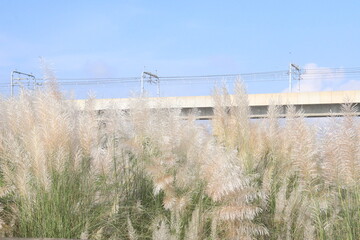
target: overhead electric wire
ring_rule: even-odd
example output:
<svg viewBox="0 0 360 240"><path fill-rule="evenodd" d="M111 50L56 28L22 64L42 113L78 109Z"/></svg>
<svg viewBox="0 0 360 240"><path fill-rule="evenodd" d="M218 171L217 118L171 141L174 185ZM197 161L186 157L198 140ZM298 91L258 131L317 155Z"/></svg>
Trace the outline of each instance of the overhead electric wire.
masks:
<svg viewBox="0 0 360 240"><path fill-rule="evenodd" d="M256 72L251 73L229 74L203 75L165 76L159 77L160 82L166 84L204 84L225 82L233 82L239 79L246 83L267 82L275 82L288 81L289 71L285 70L280 71ZM351 68L303 68L296 76L300 76L300 81L334 80L345 79L360 80L360 67L353 67ZM90 78L82 77L76 77L70 78L57 78L56 80L59 86L66 85L94 85L117 84L132 84L139 83L141 79L140 77L94 77ZM9 88L11 84L0 83L0 88ZM44 78L36 78L35 81L44 83L48 80ZM24 85L32 85L26 82ZM299 79L294 79L295 81Z"/></svg>
<svg viewBox="0 0 360 240"><path fill-rule="evenodd" d="M117 80L132 80L141 79L138 77L99 77L93 78L95 77L90 77L86 78L86 77L79 78L73 77L75 78L56 78L56 80L61 80L59 81L66 80L76 80L80 81L85 80ZM36 80L49 80L46 78L36 78Z"/></svg>

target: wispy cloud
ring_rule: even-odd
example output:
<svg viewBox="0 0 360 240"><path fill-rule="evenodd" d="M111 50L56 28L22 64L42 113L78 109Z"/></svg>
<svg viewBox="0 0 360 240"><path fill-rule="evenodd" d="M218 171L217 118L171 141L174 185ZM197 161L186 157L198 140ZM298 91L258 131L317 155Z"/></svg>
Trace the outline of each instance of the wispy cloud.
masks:
<svg viewBox="0 0 360 240"><path fill-rule="evenodd" d="M107 63L103 61L89 61L85 66L86 72L88 72L91 77L109 77L113 76L113 69L110 64Z"/></svg>
<svg viewBox="0 0 360 240"><path fill-rule="evenodd" d="M339 86L339 90L360 90L360 81L358 80L350 80L344 83Z"/></svg>

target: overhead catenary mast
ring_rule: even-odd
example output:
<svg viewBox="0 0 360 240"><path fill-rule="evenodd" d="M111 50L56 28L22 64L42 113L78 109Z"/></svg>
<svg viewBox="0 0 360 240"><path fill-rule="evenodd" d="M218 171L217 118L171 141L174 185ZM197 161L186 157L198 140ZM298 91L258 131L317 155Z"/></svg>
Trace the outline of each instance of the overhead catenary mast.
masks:
<svg viewBox="0 0 360 240"><path fill-rule="evenodd" d="M12 71L11 74L10 86L11 90L11 96L15 95L14 94L14 87L17 86L23 87L24 85L24 81L27 81L28 87L30 87L33 89L35 89L36 88L38 84L37 83L36 78L34 75L17 71ZM16 79L15 76L15 75L17 75Z"/></svg>
<svg viewBox="0 0 360 240"><path fill-rule="evenodd" d="M299 77L295 80L299 80L299 89L298 89L300 93L300 87L301 73L301 69L298 65L291 63L289 65L289 91L291 94L292 90L292 84L293 76L296 75Z"/></svg>
<svg viewBox="0 0 360 240"><path fill-rule="evenodd" d="M156 83L157 85L157 96L160 97L160 80L157 74L154 74L150 72L144 71L143 71L141 75L141 80L140 78L141 84L141 96L144 96L144 82L147 78L147 82L152 83Z"/></svg>

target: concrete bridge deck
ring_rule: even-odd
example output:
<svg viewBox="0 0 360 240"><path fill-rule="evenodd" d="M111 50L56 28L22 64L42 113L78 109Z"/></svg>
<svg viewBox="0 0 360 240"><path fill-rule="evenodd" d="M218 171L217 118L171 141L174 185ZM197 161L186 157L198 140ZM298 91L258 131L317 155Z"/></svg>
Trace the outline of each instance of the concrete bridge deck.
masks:
<svg viewBox="0 0 360 240"><path fill-rule="evenodd" d="M345 103L352 103L356 104L360 103L360 91L330 91L328 92L315 92L293 93L258 94L248 94L248 100L251 111L251 118L260 118L266 116L268 107L270 104L281 105L282 107L281 114L286 114L286 105L294 105L298 110L303 109L305 117L316 117L341 116L341 105ZM146 98L147 105L151 108L170 108L181 109L183 115L186 115L196 108L199 112L199 119L211 119L213 114L214 101L212 96L193 96L189 97L166 97ZM94 100L94 109L98 110L117 109L128 110L135 100L131 98L120 98L118 99L98 99ZM80 109L84 109L86 100L75 100L76 106ZM360 115L359 109L357 109L357 115ZM233 100L233 95L229 97Z"/></svg>

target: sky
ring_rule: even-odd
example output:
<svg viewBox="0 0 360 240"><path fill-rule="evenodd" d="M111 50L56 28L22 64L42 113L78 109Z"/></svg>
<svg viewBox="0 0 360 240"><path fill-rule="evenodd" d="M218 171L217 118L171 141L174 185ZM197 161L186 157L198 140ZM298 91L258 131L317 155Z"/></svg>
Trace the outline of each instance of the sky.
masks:
<svg viewBox="0 0 360 240"><path fill-rule="evenodd" d="M287 70L290 62L294 63L303 68L321 69L332 74L333 68L353 68L360 67L360 0L304 0L300 1L268 0L249 1L239 0L216 1L212 0L191 0L176 1L155 0L151 1L93 0L0 0L0 91L2 95L9 96L9 90L10 74L13 70L34 74L37 78L43 78L43 71L39 59L45 59L46 65L53 70L58 78L102 78L139 77L144 70L156 73L160 76L182 76L268 72ZM65 86L64 91L74 91L77 98L83 98L91 89L99 98L108 97L123 97L131 91L139 91L139 83L106 85L100 83L92 86ZM360 76L352 78L329 80L323 78L314 83L308 81L303 84L303 90L315 91L360 89ZM210 95L209 85L187 83L189 84L161 84L162 95ZM249 93L258 93L287 91L288 83L284 82L267 82L248 86ZM155 87L147 84L145 88L154 91Z"/></svg>

